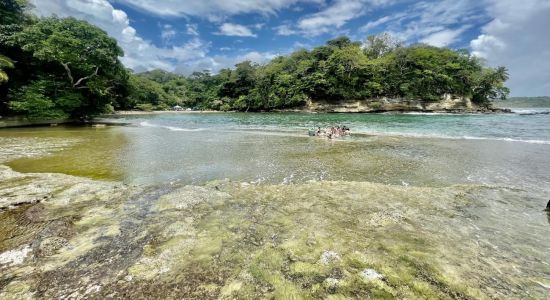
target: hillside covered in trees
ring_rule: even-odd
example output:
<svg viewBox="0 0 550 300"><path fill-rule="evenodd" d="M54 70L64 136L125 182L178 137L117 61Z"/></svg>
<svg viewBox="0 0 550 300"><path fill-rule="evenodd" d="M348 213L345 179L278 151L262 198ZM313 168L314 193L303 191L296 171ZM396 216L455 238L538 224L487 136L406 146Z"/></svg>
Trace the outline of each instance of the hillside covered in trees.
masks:
<svg viewBox="0 0 550 300"><path fill-rule="evenodd" d="M382 98L413 99L436 102L446 95L467 98L482 106L488 106L491 100L506 98L509 91L504 84L508 77L505 67L491 68L485 67L482 61L465 51L434 47L421 44L407 46L387 34L369 37L363 42L352 41L346 37L339 37L311 50L302 49L285 56L280 56L263 65L245 61L238 64L232 69L222 69L216 75L205 71L183 76L159 70L136 74L124 67L118 58L124 55L116 41L100 29L86 22L72 18L38 18L27 13L25 2L14 0L0 1L0 115L24 115L31 118L84 118L114 110L140 109L145 110L164 110L176 105L198 109L252 111L265 111L298 107L309 101L341 102Z"/></svg>

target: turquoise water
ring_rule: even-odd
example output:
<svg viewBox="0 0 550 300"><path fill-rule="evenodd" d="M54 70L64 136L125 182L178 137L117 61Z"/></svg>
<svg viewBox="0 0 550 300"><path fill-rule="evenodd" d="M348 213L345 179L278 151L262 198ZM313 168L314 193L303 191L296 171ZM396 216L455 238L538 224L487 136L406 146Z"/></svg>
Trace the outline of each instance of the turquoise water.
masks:
<svg viewBox="0 0 550 300"><path fill-rule="evenodd" d="M162 114L143 116L131 116L121 119L142 127L161 127L174 131L209 131L252 130L273 131L289 130L301 135L309 128L345 125L351 128L352 132L365 134L416 137L431 137L455 139L481 139L514 141L530 143L550 144L550 115L546 114L550 109L536 108L534 109L517 109L518 113L510 114L319 114L285 113L248 114L240 113L182 114Z"/></svg>

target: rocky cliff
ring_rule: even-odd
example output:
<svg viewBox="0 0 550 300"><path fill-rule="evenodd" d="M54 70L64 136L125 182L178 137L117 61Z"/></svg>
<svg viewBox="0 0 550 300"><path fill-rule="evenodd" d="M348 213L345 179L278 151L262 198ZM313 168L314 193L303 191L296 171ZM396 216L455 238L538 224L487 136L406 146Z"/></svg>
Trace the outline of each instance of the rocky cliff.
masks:
<svg viewBox="0 0 550 300"><path fill-rule="evenodd" d="M356 101L341 101L337 102L321 101L308 101L301 109L302 111L317 112L346 112L357 113L380 112L438 112L461 113L480 113L503 112L510 112L510 110L490 107L480 106L472 102L470 99L462 97L454 97L447 95L438 101L432 101L416 99L390 98L378 98Z"/></svg>

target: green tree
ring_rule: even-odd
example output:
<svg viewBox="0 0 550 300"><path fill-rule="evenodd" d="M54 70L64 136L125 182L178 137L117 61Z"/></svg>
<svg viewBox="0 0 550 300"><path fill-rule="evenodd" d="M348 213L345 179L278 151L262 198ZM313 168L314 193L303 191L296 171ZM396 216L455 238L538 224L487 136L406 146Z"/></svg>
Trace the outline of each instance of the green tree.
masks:
<svg viewBox="0 0 550 300"><path fill-rule="evenodd" d="M73 18L60 19L55 17L41 19L25 27L22 31L11 36L9 42L13 46L17 46L24 52L29 54L33 61L28 61L42 68L34 71L41 81L52 80L51 88L46 87L41 83L33 83L34 79L30 79L30 86L39 86L43 88L26 88L22 86L14 88L11 95L20 95L31 89L32 93L44 92L43 96L54 103L53 109L63 108L65 113L72 117L84 117L102 112L105 106L124 96L124 87L128 78L127 72L118 59L123 53L116 41L100 29L84 21L80 21ZM78 105L63 105L67 98L73 101L79 101ZM19 105L11 105L15 111L25 111L16 109L25 106Z"/></svg>
<svg viewBox="0 0 550 300"><path fill-rule="evenodd" d="M504 82L509 78L508 72L505 67L499 67L495 69L490 68L484 69L479 73L476 76L474 80L473 93L473 101L477 103L487 105L492 100L498 99L501 100L505 100L511 90L504 86Z"/></svg>
<svg viewBox="0 0 550 300"><path fill-rule="evenodd" d="M0 56L0 84L4 83L2 82L7 82L9 78L5 70L4 69L10 68L14 68L14 65L12 60L5 56L1 55Z"/></svg>
<svg viewBox="0 0 550 300"><path fill-rule="evenodd" d="M117 45L116 41L100 29L84 21L77 20L73 18L60 19L55 17L42 19L35 24L26 28L22 32L15 35L13 39L24 50L32 53L34 57L44 62L59 63L65 70L68 79L73 88L92 88L88 83L100 75L112 76L123 69L118 57L123 55L122 49Z"/></svg>
<svg viewBox="0 0 550 300"><path fill-rule="evenodd" d="M383 33L379 35L372 35L368 36L364 44L365 52L370 59L376 59L381 57L386 54L394 51L394 50L403 46L403 42L387 33Z"/></svg>

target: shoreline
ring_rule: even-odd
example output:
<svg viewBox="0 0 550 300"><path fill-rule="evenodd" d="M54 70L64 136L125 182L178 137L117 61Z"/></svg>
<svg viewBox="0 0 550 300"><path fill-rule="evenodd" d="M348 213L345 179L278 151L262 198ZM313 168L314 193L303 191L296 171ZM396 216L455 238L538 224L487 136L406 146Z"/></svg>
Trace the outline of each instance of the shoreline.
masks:
<svg viewBox="0 0 550 300"><path fill-rule="evenodd" d="M144 115L173 114L211 114L234 113L284 113L325 114L421 114L450 114L517 114L509 108L500 108L471 110L456 109L444 110L372 110L342 109L324 109L320 110L308 109L276 109L268 111L250 111L246 112L234 111L222 111L206 110L184 111L162 110L164 111L141 111L123 110L112 113L99 115L88 121L80 121L71 119L63 120L29 120L23 117L14 117L0 118L0 130L7 128L36 127L42 127L63 125L76 126L127 125L122 123L97 121L98 119L107 118L114 118L123 116Z"/></svg>
<svg viewBox="0 0 550 300"><path fill-rule="evenodd" d="M107 114L101 115L98 117L112 117L128 115L144 115L167 114L205 114L228 113L295 113L316 114L320 113L335 114L344 114L348 113L351 114L412 114L416 113L421 114L500 114L498 113L515 114L510 108L492 108L490 109L468 110L457 109L447 110L370 110L366 111L349 109L351 110L342 109L344 110L321 110L299 109L276 109L268 111L226 111L199 110L197 111L174 111L170 110L156 111L118 111L113 114Z"/></svg>
<svg viewBox="0 0 550 300"><path fill-rule="evenodd" d="M233 111L220 111L206 110L184 111L165 110L159 111L140 111L126 110L123 110L119 111L114 112L116 113L106 114L101 115L98 117L108 117L126 115L141 115L162 114L166 113L177 114L192 114L215 113L222 113L235 112Z"/></svg>

